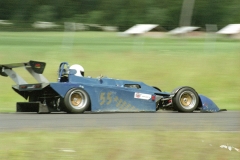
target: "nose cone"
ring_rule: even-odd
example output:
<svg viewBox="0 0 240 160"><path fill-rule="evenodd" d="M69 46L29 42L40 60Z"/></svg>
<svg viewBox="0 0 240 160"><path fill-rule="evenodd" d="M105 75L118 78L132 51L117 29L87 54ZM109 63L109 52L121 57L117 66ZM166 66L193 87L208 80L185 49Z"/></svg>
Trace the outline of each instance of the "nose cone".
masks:
<svg viewBox="0 0 240 160"><path fill-rule="evenodd" d="M201 111L202 112L219 112L220 110L216 104L210 99L207 97L203 95L199 95L200 101L202 106Z"/></svg>

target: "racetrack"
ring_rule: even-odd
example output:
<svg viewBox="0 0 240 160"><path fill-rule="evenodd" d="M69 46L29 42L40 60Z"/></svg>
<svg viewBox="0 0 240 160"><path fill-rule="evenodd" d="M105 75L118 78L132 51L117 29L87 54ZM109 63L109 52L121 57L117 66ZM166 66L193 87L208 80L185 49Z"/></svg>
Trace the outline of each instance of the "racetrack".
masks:
<svg viewBox="0 0 240 160"><path fill-rule="evenodd" d="M97 128L105 129L152 129L164 131L191 131L202 132L206 131L215 132L240 132L240 111L231 111L216 113L188 113L168 112L163 111L155 113L101 113L73 114L67 114L63 113L47 114L25 113L10 113L0 114L0 132L9 131L36 130L70 131L80 131L84 129L99 129Z"/></svg>

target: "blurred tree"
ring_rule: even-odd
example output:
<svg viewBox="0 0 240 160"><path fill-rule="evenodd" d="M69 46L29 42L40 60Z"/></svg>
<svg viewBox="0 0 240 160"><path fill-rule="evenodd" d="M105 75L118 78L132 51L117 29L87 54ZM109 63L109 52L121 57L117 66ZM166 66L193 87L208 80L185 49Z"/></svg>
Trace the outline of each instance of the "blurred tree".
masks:
<svg viewBox="0 0 240 160"><path fill-rule="evenodd" d="M78 13L80 14L84 14L89 12L98 10L100 3L101 5L102 0L73 0L74 4L75 3L77 10Z"/></svg>
<svg viewBox="0 0 240 160"><path fill-rule="evenodd" d="M34 21L38 20L59 22L70 21L89 23L96 23L104 25L111 25L118 26L120 30L124 30L138 23L150 23L159 24L168 30L179 26L180 15L182 8L183 0L175 1L177 0L130 0L67 0L25 0L21 1L17 0L0 0L0 19L12 20L15 22L28 25ZM240 0L195 0L193 15L191 24L197 26L205 27L205 24L216 24L220 27L229 23L240 23Z"/></svg>
<svg viewBox="0 0 240 160"><path fill-rule="evenodd" d="M47 5L41 5L43 6L39 6L36 12L33 16L33 20L36 21L44 21L51 22L55 20L56 14L53 6Z"/></svg>
<svg viewBox="0 0 240 160"><path fill-rule="evenodd" d="M77 6L75 5L76 3L72 0L66 1L68 0L53 0L51 3L52 6L54 6L56 17L56 21L61 21L63 19L68 19L73 18L75 14L77 14L76 10Z"/></svg>
<svg viewBox="0 0 240 160"><path fill-rule="evenodd" d="M230 3L227 7L226 5L226 10L224 15L223 16L224 21L223 21L222 25L219 26L222 27L228 24L240 23L240 1L238 0L233 0L228 3Z"/></svg>
<svg viewBox="0 0 240 160"><path fill-rule="evenodd" d="M32 21L32 16L36 9L38 5L35 0L28 0L22 1L14 0L10 0L11 2L12 8L9 8L7 9L11 10L11 15L10 19L14 24L14 31L19 30L23 31L30 28Z"/></svg>
<svg viewBox="0 0 240 160"><path fill-rule="evenodd" d="M167 4L167 2L163 5L168 5L166 13L166 17L167 17L165 21L164 21L162 26L166 29L169 30L170 30L179 26L180 12L181 14L182 5L182 1L170 1L173 3L168 2Z"/></svg>
<svg viewBox="0 0 240 160"><path fill-rule="evenodd" d="M225 0L196 0L195 5L194 13L193 18L193 23L191 24L198 26L205 27L206 24L222 24L226 19L224 21L223 17L227 14L227 6L229 6L230 2L231 1ZM226 18L228 18L227 16Z"/></svg>
<svg viewBox="0 0 240 160"><path fill-rule="evenodd" d="M1 19L5 20L10 19L11 15L11 12L13 11L9 10L13 7L12 5L12 1L10 0L1 0L0 3L0 20L3 20Z"/></svg>
<svg viewBox="0 0 240 160"><path fill-rule="evenodd" d="M87 18L86 18L85 22L89 23L98 24L102 24L102 18L104 13L102 12L104 11L92 11L87 14Z"/></svg>

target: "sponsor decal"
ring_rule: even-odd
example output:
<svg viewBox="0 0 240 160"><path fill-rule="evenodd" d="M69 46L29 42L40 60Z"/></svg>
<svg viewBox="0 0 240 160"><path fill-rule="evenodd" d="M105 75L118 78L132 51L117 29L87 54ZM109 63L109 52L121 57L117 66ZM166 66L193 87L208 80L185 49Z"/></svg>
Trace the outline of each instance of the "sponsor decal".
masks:
<svg viewBox="0 0 240 160"><path fill-rule="evenodd" d="M147 100L151 99L152 96L150 94L138 93L137 91L134 95L134 98Z"/></svg>

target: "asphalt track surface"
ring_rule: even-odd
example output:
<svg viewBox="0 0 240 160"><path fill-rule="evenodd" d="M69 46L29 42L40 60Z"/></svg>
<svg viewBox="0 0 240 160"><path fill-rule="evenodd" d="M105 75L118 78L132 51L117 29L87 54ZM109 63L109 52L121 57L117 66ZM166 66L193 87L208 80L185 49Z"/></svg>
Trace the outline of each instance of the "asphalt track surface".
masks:
<svg viewBox="0 0 240 160"><path fill-rule="evenodd" d="M165 131L187 131L206 132L204 131L213 132L240 132L240 111L228 111L216 113L200 113L196 112L192 113L184 113L161 111L162 112L150 113L95 113L77 114L55 113L48 114L26 113L8 113L0 114L0 132L11 131L39 130L62 131L79 131L87 129L151 129Z"/></svg>

